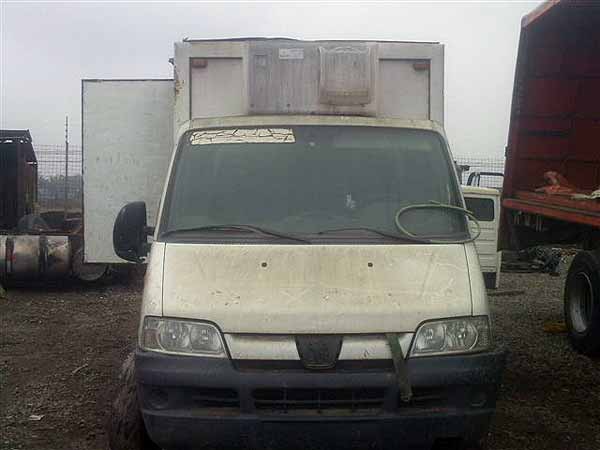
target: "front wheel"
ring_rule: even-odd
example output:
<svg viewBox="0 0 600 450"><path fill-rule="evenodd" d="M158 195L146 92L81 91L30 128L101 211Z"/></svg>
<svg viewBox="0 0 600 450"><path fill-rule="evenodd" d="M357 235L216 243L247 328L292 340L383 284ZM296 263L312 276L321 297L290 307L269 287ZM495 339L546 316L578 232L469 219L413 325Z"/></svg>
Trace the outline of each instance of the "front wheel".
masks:
<svg viewBox="0 0 600 450"><path fill-rule="evenodd" d="M137 397L135 382L135 367L134 356L132 352L126 359L122 367L119 379L119 388L111 409L108 426L109 450L161 450L150 439L145 428Z"/></svg>
<svg viewBox="0 0 600 450"><path fill-rule="evenodd" d="M576 255L569 269L565 286L564 301L565 318L571 344L580 353L591 356L600 354L600 256L599 252L583 251Z"/></svg>

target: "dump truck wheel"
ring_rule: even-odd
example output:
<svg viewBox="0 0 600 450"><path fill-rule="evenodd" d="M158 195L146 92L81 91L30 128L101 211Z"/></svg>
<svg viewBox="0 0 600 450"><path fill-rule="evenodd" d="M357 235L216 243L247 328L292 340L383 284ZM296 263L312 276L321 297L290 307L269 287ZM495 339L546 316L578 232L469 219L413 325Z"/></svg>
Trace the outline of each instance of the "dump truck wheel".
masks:
<svg viewBox="0 0 600 450"><path fill-rule="evenodd" d="M591 356L600 354L600 252L583 251L576 255L569 269L565 286L564 302L565 318L571 344L580 353Z"/></svg>
<svg viewBox="0 0 600 450"><path fill-rule="evenodd" d="M112 405L108 426L109 450L160 450L150 439L146 431L137 398L135 382L135 366L133 352L126 359L122 367L119 379L119 385L116 397Z"/></svg>

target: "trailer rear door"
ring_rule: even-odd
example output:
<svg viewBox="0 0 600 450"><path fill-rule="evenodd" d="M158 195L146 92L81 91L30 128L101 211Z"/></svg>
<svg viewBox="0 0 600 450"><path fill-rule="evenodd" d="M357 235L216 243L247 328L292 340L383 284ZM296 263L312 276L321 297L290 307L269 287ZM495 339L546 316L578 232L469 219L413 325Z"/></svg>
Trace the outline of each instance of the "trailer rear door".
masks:
<svg viewBox="0 0 600 450"><path fill-rule="evenodd" d="M121 207L131 201L141 200L146 202L148 214L148 225L154 225L161 193L173 145L173 127L174 91L173 80L162 79L158 80L82 80L82 135L84 190L84 261L91 263L109 263L124 262L114 254L112 243L112 231L115 218Z"/></svg>

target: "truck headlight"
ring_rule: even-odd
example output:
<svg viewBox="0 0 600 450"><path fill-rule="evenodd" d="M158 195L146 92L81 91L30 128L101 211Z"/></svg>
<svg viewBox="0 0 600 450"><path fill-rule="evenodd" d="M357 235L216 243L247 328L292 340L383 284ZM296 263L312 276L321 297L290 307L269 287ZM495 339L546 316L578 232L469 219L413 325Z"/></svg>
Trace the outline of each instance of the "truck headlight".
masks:
<svg viewBox="0 0 600 450"><path fill-rule="evenodd" d="M143 350L175 354L205 356L223 358L227 357L220 331L213 325L208 323L148 316L144 318L141 334L140 345Z"/></svg>
<svg viewBox="0 0 600 450"><path fill-rule="evenodd" d="M423 356L462 353L472 353L482 351L488 349L491 345L491 341L489 321L487 316L482 316L478 317L468 317L452 319L438 320L424 323L419 328L417 332L411 349L410 356Z"/></svg>

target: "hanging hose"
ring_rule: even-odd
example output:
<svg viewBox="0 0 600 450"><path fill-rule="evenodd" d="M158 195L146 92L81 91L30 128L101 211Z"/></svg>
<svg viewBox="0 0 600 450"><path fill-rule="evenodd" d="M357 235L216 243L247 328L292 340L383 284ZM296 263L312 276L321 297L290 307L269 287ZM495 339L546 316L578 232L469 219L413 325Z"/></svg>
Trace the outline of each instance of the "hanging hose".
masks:
<svg viewBox="0 0 600 450"><path fill-rule="evenodd" d="M461 244L475 241L481 234L481 226L478 220L471 211L461 207L452 205L443 204L432 201L427 204L418 204L410 205L399 210L395 216L395 224L399 231L413 239L426 239L428 243L439 244L446 244L450 243ZM417 210L419 209L443 209L453 211L457 211L465 215L475 223L477 228L476 232L474 236L469 232L469 238L458 240L454 240L450 239L446 240L436 240L417 236L407 230L400 222L400 216L411 210Z"/></svg>

